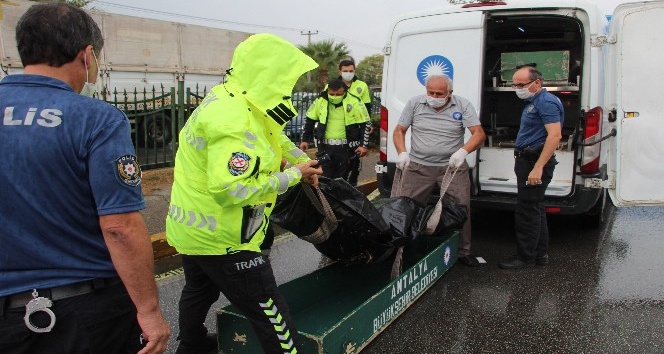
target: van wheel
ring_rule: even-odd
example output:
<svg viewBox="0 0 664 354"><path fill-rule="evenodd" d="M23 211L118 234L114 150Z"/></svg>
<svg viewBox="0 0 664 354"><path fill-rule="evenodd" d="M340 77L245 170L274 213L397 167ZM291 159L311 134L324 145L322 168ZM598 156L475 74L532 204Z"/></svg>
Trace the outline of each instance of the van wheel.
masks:
<svg viewBox="0 0 664 354"><path fill-rule="evenodd" d="M585 213L581 215L581 223L584 227L593 228L598 228L601 224L603 220L603 213L606 201L606 191L602 190L601 194L597 201L593 207Z"/></svg>
<svg viewBox="0 0 664 354"><path fill-rule="evenodd" d="M172 142L172 130L170 117L169 117L164 114L157 113L149 116L145 118L144 123L145 130L147 137L147 147L162 147Z"/></svg>

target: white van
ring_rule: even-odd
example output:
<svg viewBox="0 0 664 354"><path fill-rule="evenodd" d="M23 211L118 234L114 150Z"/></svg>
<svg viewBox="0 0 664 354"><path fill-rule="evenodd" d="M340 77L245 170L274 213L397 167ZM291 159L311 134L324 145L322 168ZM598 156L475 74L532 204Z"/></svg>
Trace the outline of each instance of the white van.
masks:
<svg viewBox="0 0 664 354"><path fill-rule="evenodd" d="M583 214L589 224L599 224L607 190L615 205L663 204L664 197L664 81L664 0L620 5L612 16L611 25L595 4L584 1L563 0L515 1L505 2L484 2L449 6L403 16L391 28L385 50L381 108L381 141L380 160L376 167L379 189L384 196L389 196L397 158L392 136L403 107L411 96L425 93L424 80L430 74L446 74L454 79L454 93L470 100L478 112L487 137L484 146L466 158L472 169L472 207L512 210L516 203L516 182L513 151L523 104L510 86L516 65L535 63L544 76L544 86L562 100L565 110L562 139L555 154L558 161L552 181L546 191L546 209L548 213Z"/></svg>

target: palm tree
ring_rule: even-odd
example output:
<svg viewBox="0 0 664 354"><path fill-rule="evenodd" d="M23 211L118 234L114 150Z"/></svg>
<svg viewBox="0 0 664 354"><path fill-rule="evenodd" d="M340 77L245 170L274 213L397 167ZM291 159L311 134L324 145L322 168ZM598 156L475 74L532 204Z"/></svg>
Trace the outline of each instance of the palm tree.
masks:
<svg viewBox="0 0 664 354"><path fill-rule="evenodd" d="M349 55L349 51L345 43L334 44L334 40L322 40L324 41L313 42L306 45L298 45L299 49L316 61L319 65L318 72L317 84L316 86L318 91L322 90L325 85L327 84L330 68L336 68L339 62Z"/></svg>

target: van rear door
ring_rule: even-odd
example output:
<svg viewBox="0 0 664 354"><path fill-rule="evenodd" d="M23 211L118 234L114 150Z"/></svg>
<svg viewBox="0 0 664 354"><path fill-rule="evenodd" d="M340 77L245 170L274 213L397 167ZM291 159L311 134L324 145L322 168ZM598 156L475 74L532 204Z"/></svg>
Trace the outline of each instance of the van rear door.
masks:
<svg viewBox="0 0 664 354"><path fill-rule="evenodd" d="M664 90L664 48L664 1L619 5L612 16L609 39L607 82L607 103L609 108L615 108L614 120L609 127L617 130L617 136L610 142L608 166L610 178L614 177L615 184L608 192L615 206L664 204L664 106L661 101Z"/></svg>
<svg viewBox="0 0 664 354"><path fill-rule="evenodd" d="M388 161L395 162L397 154L391 138L402 111L408 100L414 96L426 93L424 81L429 74L446 74L454 80L453 92L471 101L476 110L479 110L481 83L484 36L484 14L480 11L431 14L402 19L393 28L386 58L386 70L384 74L384 81L383 103L389 116L387 133L388 141L386 145ZM469 164L474 165L474 153L468 157ZM406 137L407 146L410 146L410 129Z"/></svg>

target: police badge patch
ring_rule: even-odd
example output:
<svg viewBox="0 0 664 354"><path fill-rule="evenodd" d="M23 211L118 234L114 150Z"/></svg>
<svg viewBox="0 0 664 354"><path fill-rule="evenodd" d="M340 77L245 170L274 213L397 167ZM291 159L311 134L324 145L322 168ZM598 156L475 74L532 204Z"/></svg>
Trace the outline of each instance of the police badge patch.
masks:
<svg viewBox="0 0 664 354"><path fill-rule="evenodd" d="M132 155L125 155L116 159L117 172L118 176L122 182L130 186L135 187L141 183L142 173L140 166L137 161L136 156Z"/></svg>
<svg viewBox="0 0 664 354"><path fill-rule="evenodd" d="M228 163L228 168L230 173L234 176L238 176L245 173L249 169L251 157L244 153L240 152L234 152L231 157Z"/></svg>

